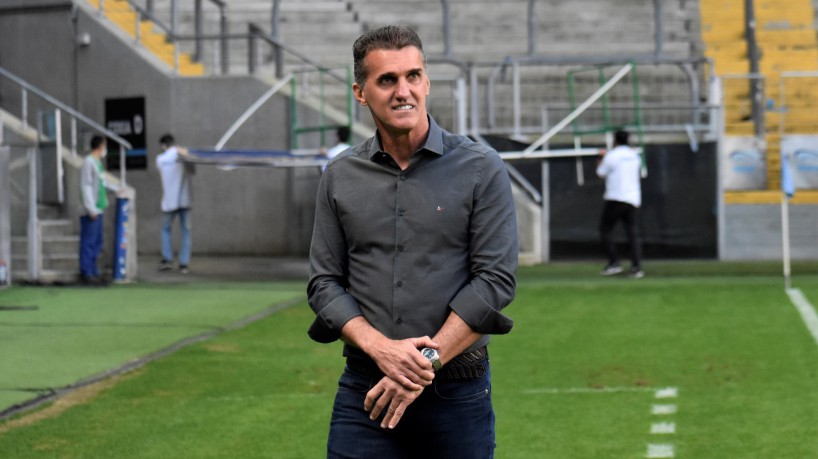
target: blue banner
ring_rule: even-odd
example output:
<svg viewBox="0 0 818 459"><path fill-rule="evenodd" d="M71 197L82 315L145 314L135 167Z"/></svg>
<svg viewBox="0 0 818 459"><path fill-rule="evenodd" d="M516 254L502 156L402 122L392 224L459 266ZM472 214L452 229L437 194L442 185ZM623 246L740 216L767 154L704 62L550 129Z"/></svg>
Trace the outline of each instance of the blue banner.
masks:
<svg viewBox="0 0 818 459"><path fill-rule="evenodd" d="M126 278L127 268L127 243L128 239L127 226L129 210L129 200L126 198L117 198L116 204L115 227L115 236L113 252L114 257L113 264L113 281L121 281Z"/></svg>

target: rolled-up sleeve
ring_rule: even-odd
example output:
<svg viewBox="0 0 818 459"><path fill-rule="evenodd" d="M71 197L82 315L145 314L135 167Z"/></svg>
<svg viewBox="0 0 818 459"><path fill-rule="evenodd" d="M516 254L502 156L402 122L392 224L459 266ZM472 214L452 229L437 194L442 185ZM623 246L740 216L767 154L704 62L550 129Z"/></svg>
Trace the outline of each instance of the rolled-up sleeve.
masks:
<svg viewBox="0 0 818 459"><path fill-rule="evenodd" d="M362 314L359 304L347 291L348 259L346 239L333 203L331 189L332 171L328 172L322 176L316 201L315 221L310 251L310 277L307 289L309 305L317 316L309 329L308 334L313 340L323 343L333 342L340 338L342 327L351 319Z"/></svg>
<svg viewBox="0 0 818 459"><path fill-rule="evenodd" d="M518 245L515 207L508 173L502 160L494 153L487 153L481 169L479 183L475 190L473 211L470 228L470 266L472 273L472 280L460 290L449 304L452 310L476 332L484 334L506 334L512 329L513 321L500 312L514 299L516 284L516 274L518 255Z"/></svg>

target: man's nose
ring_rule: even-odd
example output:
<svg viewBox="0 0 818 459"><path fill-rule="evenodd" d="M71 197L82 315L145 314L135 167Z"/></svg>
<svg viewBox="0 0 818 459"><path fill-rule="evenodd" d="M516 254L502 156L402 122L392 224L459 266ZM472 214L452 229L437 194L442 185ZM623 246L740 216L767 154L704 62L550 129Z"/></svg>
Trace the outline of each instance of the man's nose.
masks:
<svg viewBox="0 0 818 459"><path fill-rule="evenodd" d="M410 86L406 79L400 78L397 83L396 88L396 96L403 98L408 98L410 94Z"/></svg>

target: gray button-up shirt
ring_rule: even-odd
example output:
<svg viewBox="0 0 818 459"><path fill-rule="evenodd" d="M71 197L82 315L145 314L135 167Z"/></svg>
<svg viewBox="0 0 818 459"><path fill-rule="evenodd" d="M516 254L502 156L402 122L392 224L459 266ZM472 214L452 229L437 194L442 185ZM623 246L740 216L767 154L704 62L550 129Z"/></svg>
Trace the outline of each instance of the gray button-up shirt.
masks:
<svg viewBox="0 0 818 459"><path fill-rule="evenodd" d="M436 334L453 309L474 331L485 335L507 333L514 323L500 312L514 297L518 249L515 210L507 170L495 151L470 139L444 131L429 116L430 128L426 143L412 156L408 168L402 171L391 157L380 149L380 142L376 136L342 153L330 162L320 182L310 256L309 304L317 316L309 331L310 337L319 342L335 342L347 320L363 315L372 326L393 340ZM489 336L484 336L469 349L486 345Z"/></svg>

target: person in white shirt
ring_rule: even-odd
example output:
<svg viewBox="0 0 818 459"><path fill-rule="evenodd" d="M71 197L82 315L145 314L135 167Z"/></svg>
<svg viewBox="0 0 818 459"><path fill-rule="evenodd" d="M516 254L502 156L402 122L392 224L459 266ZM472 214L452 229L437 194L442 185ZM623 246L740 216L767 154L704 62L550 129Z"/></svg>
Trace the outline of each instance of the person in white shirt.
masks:
<svg viewBox="0 0 818 459"><path fill-rule="evenodd" d="M351 146L348 142L350 135L350 129L346 126L341 126L336 129L337 144L322 153L330 160L342 152L351 147ZM321 166L322 173L326 168L326 163Z"/></svg>
<svg viewBox="0 0 818 459"><path fill-rule="evenodd" d="M184 274L189 273L189 264L191 256L191 243L189 213L191 205L190 180L192 172L186 165L179 161L179 150L174 144L174 137L170 134L165 134L160 139L160 145L163 151L156 159L156 165L161 177L162 191L161 209L163 213L161 235L161 244L162 260L159 266L159 271L166 271L172 269L173 255L171 235L173 221L177 216L179 221L181 241L179 255L179 271Z"/></svg>
<svg viewBox="0 0 818 459"><path fill-rule="evenodd" d="M630 277L639 278L645 276L641 266L641 245L637 228L638 211L641 204L641 158L639 152L628 145L629 135L624 131L617 131L614 136L614 148L609 151L601 150L596 172L599 177L605 179L604 205L599 228L600 236L608 258L608 263L600 273L607 276L617 274L623 271L616 252L612 236L613 229L619 221L623 221L630 250L631 262Z"/></svg>

